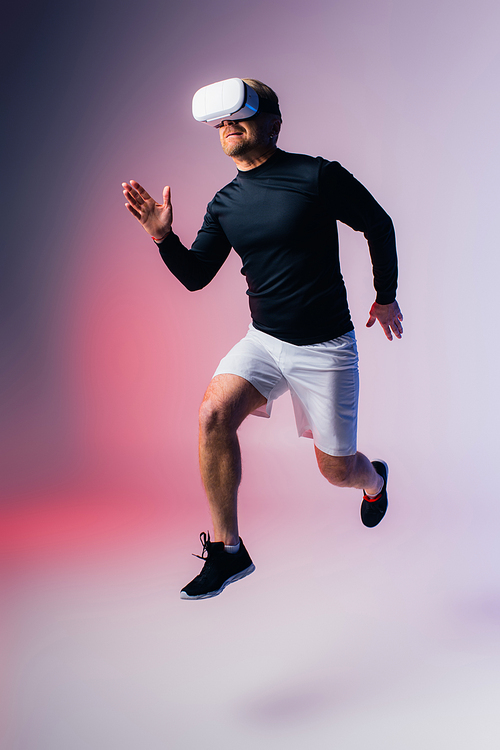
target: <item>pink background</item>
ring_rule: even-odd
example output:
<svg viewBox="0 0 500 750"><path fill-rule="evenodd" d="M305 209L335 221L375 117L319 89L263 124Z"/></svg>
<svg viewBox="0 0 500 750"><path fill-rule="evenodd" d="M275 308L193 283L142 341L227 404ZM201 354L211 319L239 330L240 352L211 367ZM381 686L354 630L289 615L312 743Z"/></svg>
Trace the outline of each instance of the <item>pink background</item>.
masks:
<svg viewBox="0 0 500 750"><path fill-rule="evenodd" d="M0 571L1 745L5 750L255 748L323 746L348 750L497 749L500 688L500 505L497 500L498 348L496 327L498 286L499 10L497 1L363 0L231 3L91 2L16 4L3 24L9 129L3 196L2 305ZM241 493L241 532L257 567L255 574L210 602L180 602L177 591L199 570L199 532L210 524L197 469L197 404L220 358L245 331L249 320L244 280L234 253L209 288L191 295L168 273L154 245L124 208L120 182L136 178L159 200L164 183L172 186L176 231L187 244L193 240L210 197L235 175L234 164L221 153L216 132L191 119L190 97L201 85L232 76L260 78L278 91L284 118L280 147L338 160L372 191L396 224L401 274L399 301L405 316L405 339L388 344L380 329L364 329L374 290L364 237L341 226L341 258L361 355L360 449L390 464L390 513L379 528L367 531L359 521L359 493L332 489L314 467L312 440L297 440L289 396L277 403L271 420L250 419L243 425L244 477Z"/></svg>

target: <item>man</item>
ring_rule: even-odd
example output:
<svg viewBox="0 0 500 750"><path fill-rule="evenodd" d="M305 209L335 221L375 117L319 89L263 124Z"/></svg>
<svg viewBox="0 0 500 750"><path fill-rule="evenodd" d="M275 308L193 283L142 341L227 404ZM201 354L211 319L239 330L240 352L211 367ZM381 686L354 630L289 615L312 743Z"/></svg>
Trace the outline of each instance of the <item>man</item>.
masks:
<svg viewBox="0 0 500 750"><path fill-rule="evenodd" d="M221 88L236 81L244 98L225 114L213 116L223 150L234 162L238 170L236 178L215 195L208 207L202 227L190 251L172 231L172 210L169 187L164 188L162 205L155 202L138 182L123 183L126 206L154 239L167 266L188 289L197 290L208 284L221 267L233 246L243 261L242 273L247 277L252 323L248 333L220 363L204 397L200 412L200 468L213 522L214 538L202 533L204 568L181 592L181 598L198 599L217 595L229 584L253 572L253 564L238 533L237 494L241 476L241 461L237 429L251 412L269 417L273 399L290 389L299 435L313 437L319 470L335 486L365 489L360 512L363 523L370 528L378 524L387 510L387 464L370 460L356 449L358 374L356 343L340 269L336 219L364 233L370 247L377 297L369 313L368 328L378 320L389 340L402 337L402 315L396 301L397 265L394 230L391 219L362 185L338 163L282 151L276 147L282 121L277 95L267 86L253 79L231 79L207 87L206 97L225 94ZM254 107L240 102L249 97L258 100ZM197 119L211 121L203 113Z"/></svg>

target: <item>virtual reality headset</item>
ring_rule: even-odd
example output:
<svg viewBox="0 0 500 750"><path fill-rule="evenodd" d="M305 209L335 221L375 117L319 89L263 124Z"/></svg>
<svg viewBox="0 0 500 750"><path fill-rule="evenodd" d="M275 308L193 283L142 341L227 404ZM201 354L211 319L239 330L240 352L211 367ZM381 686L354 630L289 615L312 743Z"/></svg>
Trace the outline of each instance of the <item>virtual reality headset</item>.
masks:
<svg viewBox="0 0 500 750"><path fill-rule="evenodd" d="M282 117L278 105L274 102L260 97L255 90L239 78L232 78L205 86L197 91L193 97L192 108L193 117L200 122L205 122L213 126L218 126L223 120L242 120L249 119L262 111Z"/></svg>

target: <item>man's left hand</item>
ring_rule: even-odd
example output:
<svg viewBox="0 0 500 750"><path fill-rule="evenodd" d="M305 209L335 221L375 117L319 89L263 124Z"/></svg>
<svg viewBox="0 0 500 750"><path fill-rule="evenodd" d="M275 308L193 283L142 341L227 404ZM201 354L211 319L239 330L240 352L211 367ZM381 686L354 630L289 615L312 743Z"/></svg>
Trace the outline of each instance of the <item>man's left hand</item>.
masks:
<svg viewBox="0 0 500 750"><path fill-rule="evenodd" d="M398 304L395 300L393 303L383 305L375 302L370 309L370 315L365 327L371 327L378 320L384 331L387 338L391 341L393 338L392 332L399 339L401 339L403 331L401 323L403 316Z"/></svg>

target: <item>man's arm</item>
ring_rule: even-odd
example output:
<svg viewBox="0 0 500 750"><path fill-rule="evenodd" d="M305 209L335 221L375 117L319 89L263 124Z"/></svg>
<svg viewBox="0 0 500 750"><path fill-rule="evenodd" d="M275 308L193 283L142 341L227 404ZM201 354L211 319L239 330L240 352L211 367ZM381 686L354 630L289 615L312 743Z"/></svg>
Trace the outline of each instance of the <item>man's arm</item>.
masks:
<svg viewBox="0 0 500 750"><path fill-rule="evenodd" d="M203 225L191 250L187 249L172 230L173 216L170 187L165 187L163 191L163 204L158 204L138 182L132 180L130 184L122 183L123 192L128 201L125 205L129 211L141 224L145 230L157 244L162 258L169 269L188 290L195 291L204 287L212 280L228 256L231 247L220 226L207 211Z"/></svg>
<svg viewBox="0 0 500 750"><path fill-rule="evenodd" d="M336 214L336 218L357 231L362 231L368 243L373 269L376 300L371 308L367 327L371 327L378 319L389 341L393 339L393 334L400 339L403 331L401 323L403 317L396 299L398 269L397 260L395 234L392 220L364 186L359 182L336 161L327 165L323 173L323 184Z"/></svg>

